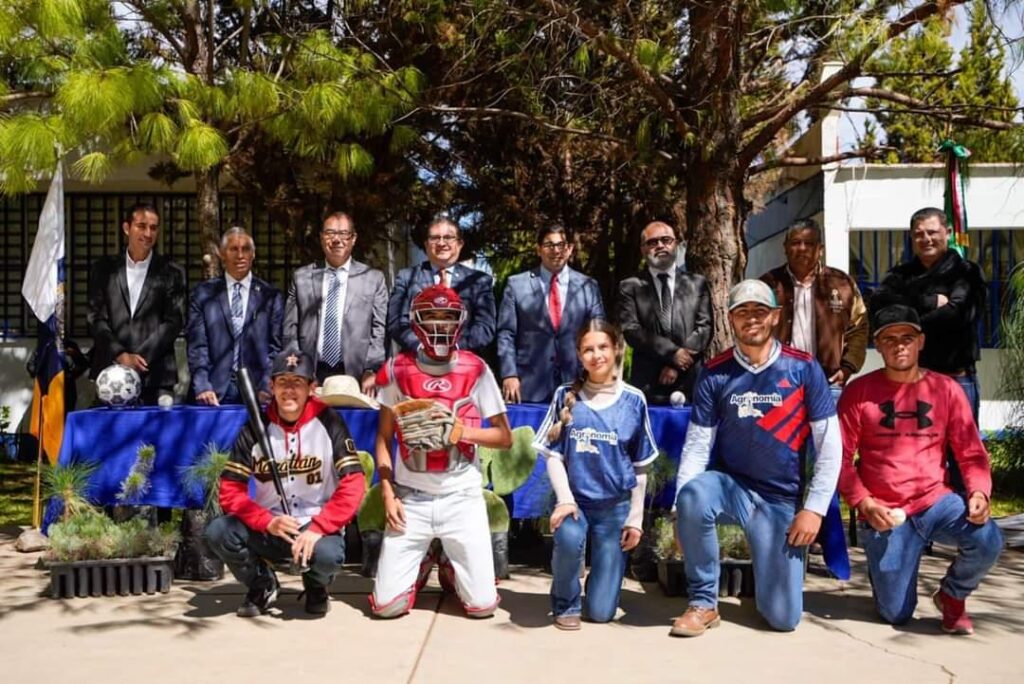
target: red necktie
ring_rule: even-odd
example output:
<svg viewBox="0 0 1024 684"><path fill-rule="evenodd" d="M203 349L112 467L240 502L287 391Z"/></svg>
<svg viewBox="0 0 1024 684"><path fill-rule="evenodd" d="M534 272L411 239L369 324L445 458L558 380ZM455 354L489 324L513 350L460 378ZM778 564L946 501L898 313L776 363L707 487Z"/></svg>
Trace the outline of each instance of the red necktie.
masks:
<svg viewBox="0 0 1024 684"><path fill-rule="evenodd" d="M557 331L560 325L561 313L561 307L560 296L558 290L557 275L552 275L550 283L548 302L549 313L553 327Z"/></svg>

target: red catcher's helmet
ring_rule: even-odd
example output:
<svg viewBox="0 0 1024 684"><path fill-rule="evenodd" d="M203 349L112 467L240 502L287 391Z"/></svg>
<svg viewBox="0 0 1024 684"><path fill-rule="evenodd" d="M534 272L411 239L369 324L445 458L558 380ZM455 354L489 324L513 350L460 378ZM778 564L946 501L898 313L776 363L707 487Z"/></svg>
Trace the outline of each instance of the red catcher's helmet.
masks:
<svg viewBox="0 0 1024 684"><path fill-rule="evenodd" d="M420 341L427 356L437 360L447 360L454 352L467 316L467 312L458 294L450 288L439 285L433 285L423 290L413 298L410 311L410 321L413 332Z"/></svg>

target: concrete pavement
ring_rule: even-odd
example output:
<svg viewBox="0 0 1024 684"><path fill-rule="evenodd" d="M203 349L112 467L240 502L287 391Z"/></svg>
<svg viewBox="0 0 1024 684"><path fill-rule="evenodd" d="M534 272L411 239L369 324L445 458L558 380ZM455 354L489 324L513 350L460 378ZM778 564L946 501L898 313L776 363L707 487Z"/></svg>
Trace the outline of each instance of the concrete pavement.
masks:
<svg viewBox="0 0 1024 684"><path fill-rule="evenodd" d="M1024 682L1024 554L1010 550L968 604L977 629L974 637L951 637L939 633L938 614L928 598L949 559L931 556L922 563L921 599L915 619L903 629L882 625L874 616L860 551L853 549L854 580L844 586L813 571L808 577L803 621L794 634L768 632L749 601L725 600L721 606L723 625L694 640L667 637L670 620L684 609L683 599L665 599L657 586L626 581L619 620L606 626L584 623L582 631L567 634L551 628L547 594L550 577L533 568L521 568L498 588L503 602L496 617L480 622L463 617L456 601L433 590L423 593L411 615L392 621L371 620L366 609L370 582L347 570L332 586L332 612L321 620L308 619L297 600L299 578L283 577L285 589L271 615L245 621L233 615L244 591L236 582L175 583L170 594L140 597L54 600L47 598L48 574L33 567L38 554L17 554L11 547L16 531L0 534L0 660L5 682L43 681L180 683L325 681L397 683L612 682L649 682L766 681L840 683Z"/></svg>

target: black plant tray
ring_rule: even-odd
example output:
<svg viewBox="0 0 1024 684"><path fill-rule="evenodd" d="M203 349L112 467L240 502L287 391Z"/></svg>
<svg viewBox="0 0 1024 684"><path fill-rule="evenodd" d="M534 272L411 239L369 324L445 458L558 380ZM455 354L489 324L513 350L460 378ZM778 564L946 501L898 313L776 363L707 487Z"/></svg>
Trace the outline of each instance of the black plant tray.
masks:
<svg viewBox="0 0 1024 684"><path fill-rule="evenodd" d="M169 557L56 562L49 564L52 598L88 597L165 593L169 591L173 575L173 559Z"/></svg>

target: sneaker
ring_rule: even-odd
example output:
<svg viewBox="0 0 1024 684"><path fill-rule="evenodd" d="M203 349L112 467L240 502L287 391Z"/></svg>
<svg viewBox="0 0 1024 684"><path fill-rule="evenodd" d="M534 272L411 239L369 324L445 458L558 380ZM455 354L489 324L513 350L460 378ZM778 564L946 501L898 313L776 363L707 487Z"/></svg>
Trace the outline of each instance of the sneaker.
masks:
<svg viewBox="0 0 1024 684"><path fill-rule="evenodd" d="M562 616L556 616L554 619L554 626L560 630L569 631L576 631L581 629L581 619L579 615L566 615Z"/></svg>
<svg viewBox="0 0 1024 684"><path fill-rule="evenodd" d="M314 585L306 587L303 593L305 596L305 612L309 614L318 615L326 615L330 609L330 597L326 588L321 586Z"/></svg>
<svg viewBox="0 0 1024 684"><path fill-rule="evenodd" d="M676 618L670 630L670 636L689 637L702 635L706 630L719 626L720 618L716 609L696 606L689 606L682 616Z"/></svg>
<svg viewBox="0 0 1024 684"><path fill-rule="evenodd" d="M255 617L266 613L277 598L279 584L275 576L260 576L249 589L243 602L235 612L240 617Z"/></svg>
<svg viewBox="0 0 1024 684"><path fill-rule="evenodd" d="M964 599L955 599L940 589L933 594L932 598L936 607L941 613L941 628L945 633L957 635L970 635L974 632L971 620L967 613Z"/></svg>

